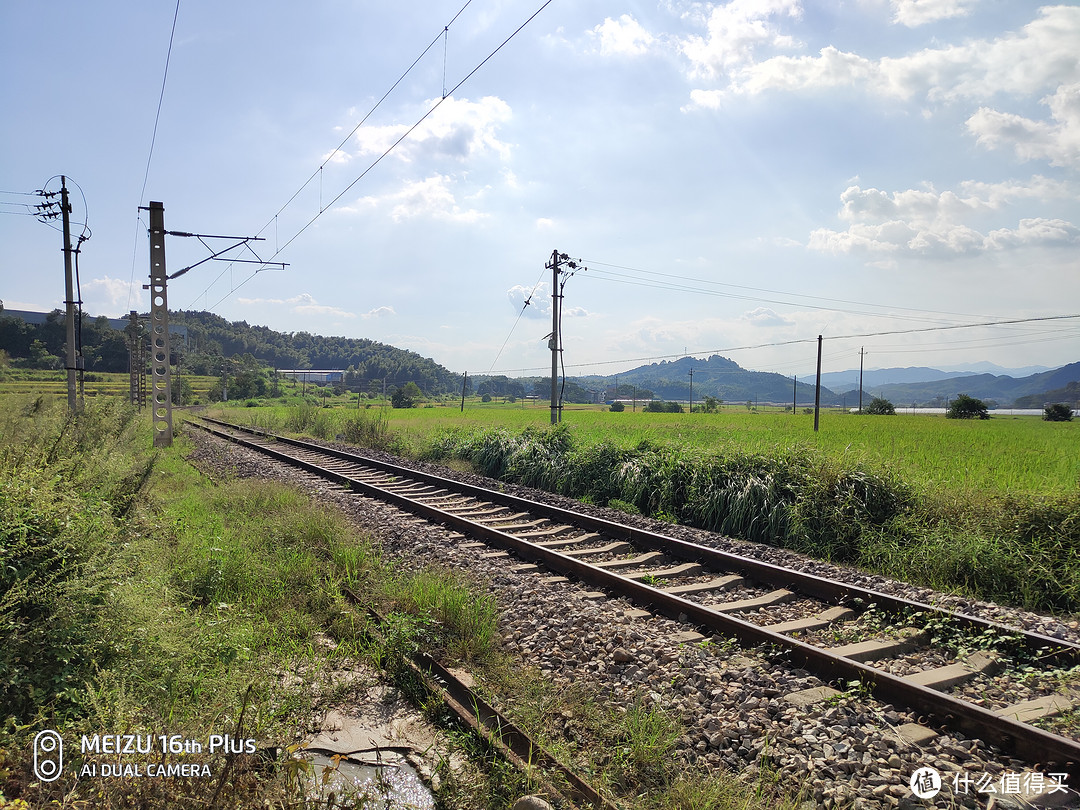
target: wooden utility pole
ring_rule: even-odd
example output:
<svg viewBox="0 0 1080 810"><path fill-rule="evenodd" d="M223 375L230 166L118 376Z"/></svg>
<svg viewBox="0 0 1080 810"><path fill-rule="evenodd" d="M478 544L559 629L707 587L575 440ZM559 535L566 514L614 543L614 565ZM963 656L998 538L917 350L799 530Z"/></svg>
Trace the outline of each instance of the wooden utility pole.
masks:
<svg viewBox="0 0 1080 810"><path fill-rule="evenodd" d="M863 371L864 347L860 347L860 364L859 387L859 413L862 414L863 398Z"/></svg>
<svg viewBox="0 0 1080 810"><path fill-rule="evenodd" d="M693 374L693 367L689 371L689 406L688 413L692 415L692 406L693 398L692 394L693 390L692 386Z"/></svg>
<svg viewBox="0 0 1080 810"><path fill-rule="evenodd" d="M558 399L558 369L559 345L559 311L560 299L558 281L561 257L558 251L554 250L547 268L552 270L552 331L549 343L551 354L550 416L550 423L553 425L560 421L561 414Z"/></svg>
<svg viewBox="0 0 1080 810"><path fill-rule="evenodd" d="M66 183L66 177L61 175L61 207L64 247L66 303L66 360L68 408L74 413L78 408L77 385L77 360L75 334L75 303L70 230L70 214L71 210Z"/></svg>
<svg viewBox="0 0 1080 810"><path fill-rule="evenodd" d="M815 393L814 420L814 431L818 433L819 427L820 397L821 383L822 340L822 338L820 334L818 338L817 363Z"/></svg>

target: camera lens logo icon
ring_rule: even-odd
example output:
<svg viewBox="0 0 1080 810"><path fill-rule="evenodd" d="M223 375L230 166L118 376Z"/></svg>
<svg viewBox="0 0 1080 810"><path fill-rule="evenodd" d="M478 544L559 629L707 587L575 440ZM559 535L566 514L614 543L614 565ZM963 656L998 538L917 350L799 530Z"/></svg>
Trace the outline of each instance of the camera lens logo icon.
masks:
<svg viewBox="0 0 1080 810"><path fill-rule="evenodd" d="M39 779L45 782L55 781L60 776L63 766L63 741L58 732L51 730L44 730L35 736L33 746L33 773Z"/></svg>

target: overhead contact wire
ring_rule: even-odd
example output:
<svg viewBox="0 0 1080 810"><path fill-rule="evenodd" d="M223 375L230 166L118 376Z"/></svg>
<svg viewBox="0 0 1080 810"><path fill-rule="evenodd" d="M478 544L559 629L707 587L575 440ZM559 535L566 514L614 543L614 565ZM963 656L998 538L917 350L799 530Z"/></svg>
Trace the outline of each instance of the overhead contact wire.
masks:
<svg viewBox="0 0 1080 810"><path fill-rule="evenodd" d="M326 210L332 207L413 132L452 95L467 82L489 61L549 5L554 0L547 0L538 9L493 50L450 90L448 94L437 101L405 132L396 140L358 176L335 197L328 204ZM270 261L284 250L322 216L322 211L310 220L279 249L268 261ZM257 270L212 305L211 310L225 300L256 276L261 271Z"/></svg>

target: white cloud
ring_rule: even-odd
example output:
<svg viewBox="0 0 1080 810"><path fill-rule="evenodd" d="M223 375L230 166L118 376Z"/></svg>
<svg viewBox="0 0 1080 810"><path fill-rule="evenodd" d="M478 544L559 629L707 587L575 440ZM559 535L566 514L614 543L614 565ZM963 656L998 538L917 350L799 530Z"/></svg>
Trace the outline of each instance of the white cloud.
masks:
<svg viewBox="0 0 1080 810"><path fill-rule="evenodd" d="M301 293L296 296L286 299L251 298L237 297L237 303L244 305L289 305L290 311L296 314L339 317L344 318L356 318L355 314L339 308L327 305L320 305L313 296L308 293Z"/></svg>
<svg viewBox="0 0 1080 810"><path fill-rule="evenodd" d="M81 283L84 296L89 304L99 306L105 306L105 301L110 308L126 307L129 301L137 302L141 300L141 285L124 280L107 276L89 280ZM19 308L12 305L8 306L12 308Z"/></svg>
<svg viewBox="0 0 1080 810"><path fill-rule="evenodd" d="M992 231L987 238L988 247L995 249L1004 249L1036 245L1074 245L1080 243L1080 228L1064 220L1056 219L1031 218L1021 220L1017 229L1001 229Z"/></svg>
<svg viewBox="0 0 1080 810"><path fill-rule="evenodd" d="M606 56L640 56L647 52L654 41L653 36L630 15L624 13L617 21L606 17L603 23L594 27L589 33L598 40L600 53Z"/></svg>
<svg viewBox="0 0 1080 810"><path fill-rule="evenodd" d="M514 310L515 314L520 313L521 317L538 320L547 320L549 324L552 316L551 303L551 288L549 282L541 282L534 287L522 285L516 285L507 291L507 298ZM589 311L582 307L576 306L568 306L564 304L562 315L567 318L589 316ZM526 300L530 302L526 307Z"/></svg>
<svg viewBox="0 0 1080 810"><path fill-rule="evenodd" d="M790 49L798 44L795 39L781 32L774 19L778 17L801 18L802 12L800 0L733 0L727 4L711 6L703 19L707 32L705 36L691 36L681 43L680 49L691 61L692 75L706 77L726 74L750 61L758 48Z"/></svg>
<svg viewBox="0 0 1080 810"><path fill-rule="evenodd" d="M520 313L524 317L534 319L551 319L551 296L550 285L544 281L533 287L517 285L507 290L507 297L516 313Z"/></svg>
<svg viewBox="0 0 1080 810"><path fill-rule="evenodd" d="M1019 159L1026 161L1044 159L1057 166L1067 166L1080 164L1080 82L1059 87L1054 94L1043 99L1043 103L1049 106L1054 123L1038 121L983 106L965 122L969 131L976 136L978 142L990 148L1012 147Z"/></svg>
<svg viewBox="0 0 1080 810"><path fill-rule="evenodd" d="M369 319L378 318L386 316L396 316L397 314L393 308L389 306L380 306L360 315L361 319Z"/></svg>
<svg viewBox="0 0 1080 810"><path fill-rule="evenodd" d="M978 0L891 0L894 11L894 22L902 24L908 27L915 27L935 21L968 15Z"/></svg>
<svg viewBox="0 0 1080 810"><path fill-rule="evenodd" d="M808 247L813 250L831 253L864 252L949 257L1037 245L1053 246L1073 242L1077 232L1074 226L1062 220L1022 219L1017 229L999 229L985 235L964 221L973 217L998 211L1014 200L1045 199L1069 195L1067 184L1036 175L1027 182L1009 181L997 183L969 182L960 184L959 193L952 191L938 192L931 187L889 193L875 188L848 187L841 195L840 219L851 224L846 230L816 229L810 235Z"/></svg>
<svg viewBox="0 0 1080 810"><path fill-rule="evenodd" d="M442 101L441 105L395 148L391 155L407 162L423 157L449 157L463 161L492 153L502 160L508 160L511 147L497 138L497 131L500 125L510 120L512 113L510 106L504 101L494 96L486 96L476 102L449 97ZM359 129L354 140L357 155L381 155L409 131L411 124L381 126L366 126ZM439 100L426 101L423 109L427 110Z"/></svg>
<svg viewBox="0 0 1080 810"><path fill-rule="evenodd" d="M770 308L766 307L759 307L755 309L744 313L740 316L740 320L745 321L754 326L762 327L783 326L790 326L796 323L794 320L780 315Z"/></svg>
<svg viewBox="0 0 1080 810"><path fill-rule="evenodd" d="M685 112L695 109L707 109L718 110L722 108L723 102L726 96L725 92L721 90L710 90L692 89L690 95L692 102L681 109Z"/></svg>
<svg viewBox="0 0 1080 810"><path fill-rule="evenodd" d="M931 184L922 189L911 189L890 193L875 188L863 189L857 185L849 186L841 195L840 219L850 222L876 222L893 219L902 220L920 226L951 220L968 214L998 210L1014 200L1027 199L1046 199L1070 196L1069 185L1036 174L1026 182L1004 181L997 183L966 181L959 185L959 193L951 191L937 192Z"/></svg>
<svg viewBox="0 0 1080 810"><path fill-rule="evenodd" d="M420 217L426 217L437 220L461 223L474 223L487 217L486 213L459 205L451 187L452 179L444 175L435 175L422 180L406 182L400 190L380 197L369 196L362 198L353 206L342 207L337 210L347 213L355 213L364 208L390 208L390 215L394 222Z"/></svg>
<svg viewBox="0 0 1080 810"><path fill-rule="evenodd" d="M775 56L760 62L744 64L731 78L730 89L737 92L760 93L769 90L795 90L860 84L876 94L907 99L920 94L931 100L988 99L999 93L1024 96L1080 81L1080 63L1075 56L1080 35L1080 7L1056 6L1039 9L1038 17L1017 32L1010 32L996 38L972 40L960 45L924 49L908 55L874 60L830 46L822 49L817 56Z"/></svg>

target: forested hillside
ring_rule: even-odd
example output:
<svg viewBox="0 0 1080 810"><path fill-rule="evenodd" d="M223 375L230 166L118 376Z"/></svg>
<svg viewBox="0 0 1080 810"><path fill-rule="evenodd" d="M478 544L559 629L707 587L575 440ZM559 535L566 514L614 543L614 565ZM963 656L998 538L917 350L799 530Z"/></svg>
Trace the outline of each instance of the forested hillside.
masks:
<svg viewBox="0 0 1080 810"><path fill-rule="evenodd" d="M347 371L346 384L354 390L392 389L412 381L428 396L461 391L460 377L434 361L416 353L366 339L318 336L306 332L281 333L264 326L252 326L243 321L231 322L209 312L183 311L170 313L170 324L187 326L187 347L174 339L173 360L180 358L185 369L196 374L219 374L225 357L280 369L338 369ZM40 325L4 315L0 309L0 349L15 366L49 369L64 368L66 333L63 312L55 309ZM126 372L129 364L125 333L112 328L107 318L82 316L81 342L86 372Z"/></svg>

